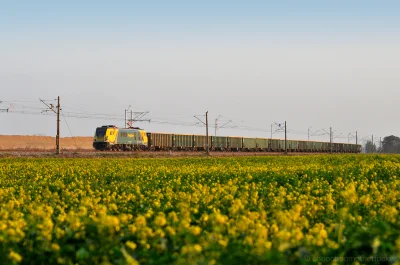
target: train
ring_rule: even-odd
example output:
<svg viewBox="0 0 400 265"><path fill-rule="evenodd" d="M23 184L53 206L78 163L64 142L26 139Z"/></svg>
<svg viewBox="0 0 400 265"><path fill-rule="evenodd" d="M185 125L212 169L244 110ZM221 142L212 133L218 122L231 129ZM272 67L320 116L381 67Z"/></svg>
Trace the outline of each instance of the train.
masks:
<svg viewBox="0 0 400 265"><path fill-rule="evenodd" d="M105 125L96 128L94 137L93 146L94 150L107 151L133 151L137 150L150 151L166 151L170 150L179 151L206 151L208 143L209 151L246 152L283 152L326 153L361 153L361 145L346 143L333 143L316 141L294 140L285 140L279 139L242 137L232 136L208 136L208 140L206 135L147 132L137 127L125 128L119 128L114 125Z"/></svg>

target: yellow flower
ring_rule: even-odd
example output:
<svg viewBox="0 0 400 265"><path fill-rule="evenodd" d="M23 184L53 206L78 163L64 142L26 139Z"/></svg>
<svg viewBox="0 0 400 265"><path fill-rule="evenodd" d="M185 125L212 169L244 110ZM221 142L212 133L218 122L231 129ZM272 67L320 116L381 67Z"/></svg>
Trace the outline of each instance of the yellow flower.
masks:
<svg viewBox="0 0 400 265"><path fill-rule="evenodd" d="M55 251L59 251L60 250L60 246L56 243L52 243L51 245L51 249L53 249Z"/></svg>
<svg viewBox="0 0 400 265"><path fill-rule="evenodd" d="M202 247L198 244L196 244L193 246L195 251L197 252L201 252L202 251Z"/></svg>
<svg viewBox="0 0 400 265"><path fill-rule="evenodd" d="M373 253L376 254L380 245L381 245L381 240L380 242L379 237L378 237L374 238L374 239L371 246L372 246L373 250Z"/></svg>
<svg viewBox="0 0 400 265"><path fill-rule="evenodd" d="M221 239L217 242L223 247L227 247L229 240L227 239L225 240Z"/></svg>
<svg viewBox="0 0 400 265"><path fill-rule="evenodd" d="M122 246L121 251L125 259L126 263L126 264L131 265L139 265L139 262L134 259L125 249L125 247L124 249Z"/></svg>
<svg viewBox="0 0 400 265"><path fill-rule="evenodd" d="M22 261L22 257L21 255L17 253L12 250L11 250L8 256L12 261L19 263Z"/></svg>
<svg viewBox="0 0 400 265"><path fill-rule="evenodd" d="M137 246L134 242L130 241L128 241L125 243L131 250L135 250Z"/></svg>
<svg viewBox="0 0 400 265"><path fill-rule="evenodd" d="M164 213L159 213L155 218L154 223L156 224L154 225L160 226L161 226L161 227L166 225L167 223L167 221L165 217Z"/></svg>
<svg viewBox="0 0 400 265"><path fill-rule="evenodd" d="M200 234L201 232L201 228L197 226L192 226L194 227L191 227L192 234L196 236Z"/></svg>
<svg viewBox="0 0 400 265"><path fill-rule="evenodd" d="M218 213L217 213L215 217L216 222L219 224L225 224L227 220L227 217Z"/></svg>
<svg viewBox="0 0 400 265"><path fill-rule="evenodd" d="M135 223L138 225L136 226L146 226L146 218L144 216L140 215L135 219Z"/></svg>

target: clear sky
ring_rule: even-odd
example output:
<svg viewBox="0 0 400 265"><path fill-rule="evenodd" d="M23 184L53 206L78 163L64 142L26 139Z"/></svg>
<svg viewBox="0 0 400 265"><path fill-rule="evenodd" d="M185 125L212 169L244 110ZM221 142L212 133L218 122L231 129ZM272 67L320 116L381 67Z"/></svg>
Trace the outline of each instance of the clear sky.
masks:
<svg viewBox="0 0 400 265"><path fill-rule="evenodd" d="M332 127L338 137L335 141L347 142L350 133L358 131L362 138L373 134L377 137L393 134L400 136L400 125L397 121L400 95L400 1L138 1L0 1L0 109L9 109L8 113L0 112L0 134L30 135L34 134L55 135L55 116L40 114L45 107L38 99L52 100L61 96L62 118L61 136L92 136L97 125L112 124L124 126L124 109L149 112L146 117L153 121L135 124L149 131L188 133L204 133L204 129L193 116L209 112L210 132L214 133L215 118L219 117L220 128L218 134L269 137L271 123L288 121L289 138L307 139L308 127L318 135ZM323 135L310 139L329 140L329 136ZM274 137L284 137L274 126Z"/></svg>

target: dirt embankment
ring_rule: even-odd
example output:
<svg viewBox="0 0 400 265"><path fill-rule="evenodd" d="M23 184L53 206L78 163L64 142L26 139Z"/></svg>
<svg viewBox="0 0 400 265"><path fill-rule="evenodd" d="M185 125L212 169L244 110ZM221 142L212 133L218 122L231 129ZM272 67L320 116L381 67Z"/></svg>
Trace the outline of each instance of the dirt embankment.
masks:
<svg viewBox="0 0 400 265"><path fill-rule="evenodd" d="M0 150L30 150L32 151L51 150L55 149L56 143L55 137L45 136L29 136L7 135L0 135ZM60 149L65 150L93 150L92 144L93 142L93 137L66 137L64 138L60 138Z"/></svg>

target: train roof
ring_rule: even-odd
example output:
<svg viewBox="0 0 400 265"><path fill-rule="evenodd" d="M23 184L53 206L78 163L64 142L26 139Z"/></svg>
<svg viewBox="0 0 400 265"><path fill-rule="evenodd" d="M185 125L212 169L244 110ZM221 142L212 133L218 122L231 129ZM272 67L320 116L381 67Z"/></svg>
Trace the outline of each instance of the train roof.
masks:
<svg viewBox="0 0 400 265"><path fill-rule="evenodd" d="M139 127L130 127L128 128L118 128L122 130L129 129L144 130Z"/></svg>
<svg viewBox="0 0 400 265"><path fill-rule="evenodd" d="M114 125L104 125L96 128L116 128L120 130L129 130L127 129L133 130L131 129L136 130L144 130L139 127L134 127L124 128L120 128Z"/></svg>
<svg viewBox="0 0 400 265"><path fill-rule="evenodd" d="M270 138L252 137L234 136L219 136L209 135L209 137L224 137L237 138L256 139L272 139ZM182 135L187 135L202 136L206 137L206 135L196 134L178 134L174 133L158 132L148 132L146 133L153 134L159 134ZM310 140L312 141L305 140L291 139L287 139L287 141L295 141L308 142L323 143L327 143L329 144L331 142L324 141L318 141ZM357 145L353 143L346 143L336 142L332 142L334 144L340 144L353 145ZM273 139L271 140L279 140L284 141L284 139L271 138ZM360 144L356 144L358 145L360 145Z"/></svg>

